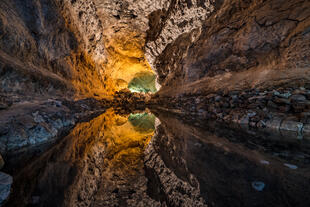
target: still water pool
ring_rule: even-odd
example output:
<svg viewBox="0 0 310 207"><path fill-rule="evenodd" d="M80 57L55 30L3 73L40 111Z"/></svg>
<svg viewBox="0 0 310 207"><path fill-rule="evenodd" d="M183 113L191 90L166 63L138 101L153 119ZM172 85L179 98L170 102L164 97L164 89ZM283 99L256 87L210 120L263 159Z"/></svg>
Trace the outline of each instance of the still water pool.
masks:
<svg viewBox="0 0 310 207"><path fill-rule="evenodd" d="M56 144L13 173L14 178L13 191L7 206L105 206L109 207L116 206L217 206L221 207L234 206L310 206L310 144L308 140L287 139L283 136L250 133L237 128L230 128L214 122L202 122L190 120L185 117L176 117L166 112L148 111L125 114L117 114L114 109L109 109L103 114L88 122L78 124L70 133Z"/></svg>

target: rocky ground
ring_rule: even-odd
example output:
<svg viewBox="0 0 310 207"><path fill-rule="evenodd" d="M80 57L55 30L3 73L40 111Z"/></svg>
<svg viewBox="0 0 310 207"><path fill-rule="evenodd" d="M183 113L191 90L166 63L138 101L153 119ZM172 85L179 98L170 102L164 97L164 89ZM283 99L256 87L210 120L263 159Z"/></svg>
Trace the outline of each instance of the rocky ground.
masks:
<svg viewBox="0 0 310 207"><path fill-rule="evenodd" d="M1 156L1 168L5 165L6 168L12 164L16 167L25 163L42 153L66 134L79 122L88 120L96 116L105 111L108 106L104 101L97 101L93 99L87 99L78 101L74 101L58 98L30 100L28 100L24 97L20 100L17 99L13 102L7 102L5 98L2 98L3 107L0 111L0 127L1 153L3 160ZM11 176L0 172L0 204L9 196L11 186L13 181ZM13 100L11 96L9 100Z"/></svg>
<svg viewBox="0 0 310 207"><path fill-rule="evenodd" d="M259 129L263 129L267 128L276 131L292 131L298 139L309 139L310 117L310 90L303 87L298 88L279 88L272 90L265 90L263 91L257 90L235 91L223 92L205 95L204 94L194 95L186 94L171 98L158 96L153 98L150 103L169 109L178 113L202 117L206 119L216 119L216 120L228 123L235 123L252 128Z"/></svg>

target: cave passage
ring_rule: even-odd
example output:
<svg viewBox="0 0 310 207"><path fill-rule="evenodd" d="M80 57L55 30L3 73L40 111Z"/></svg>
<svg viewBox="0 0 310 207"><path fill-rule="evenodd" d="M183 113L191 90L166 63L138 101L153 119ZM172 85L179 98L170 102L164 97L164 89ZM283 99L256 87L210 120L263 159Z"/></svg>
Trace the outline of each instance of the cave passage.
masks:
<svg viewBox="0 0 310 207"><path fill-rule="evenodd" d="M130 81L128 85L128 89L132 92L142 92L146 93L150 92L151 93L155 93L157 92L156 85L155 80L156 82L156 75L152 73L139 73Z"/></svg>
<svg viewBox="0 0 310 207"><path fill-rule="evenodd" d="M104 0L0 0L0 207L50 207L200 207L204 206L215 207L310 207L310 0Z"/></svg>

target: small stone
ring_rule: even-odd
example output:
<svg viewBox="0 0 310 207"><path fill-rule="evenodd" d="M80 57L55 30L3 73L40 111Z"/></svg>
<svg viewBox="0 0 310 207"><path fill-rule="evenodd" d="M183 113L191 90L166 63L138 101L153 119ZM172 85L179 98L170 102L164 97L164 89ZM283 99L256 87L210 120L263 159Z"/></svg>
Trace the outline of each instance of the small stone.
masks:
<svg viewBox="0 0 310 207"><path fill-rule="evenodd" d="M270 101L268 101L267 105L269 108L273 108L276 109L278 107L274 102Z"/></svg>
<svg viewBox="0 0 310 207"><path fill-rule="evenodd" d="M271 163L269 161L265 160L261 160L260 163L264 165L269 165Z"/></svg>
<svg viewBox="0 0 310 207"><path fill-rule="evenodd" d="M291 108L291 106L289 105L285 105L283 106L279 106L279 110L282 112L289 112Z"/></svg>
<svg viewBox="0 0 310 207"><path fill-rule="evenodd" d="M55 106L57 107L61 107L62 106L62 102L60 101L55 101Z"/></svg>
<svg viewBox="0 0 310 207"><path fill-rule="evenodd" d="M249 126L253 127L254 129L256 126L256 122L251 121L250 123L249 121Z"/></svg>
<svg viewBox="0 0 310 207"><path fill-rule="evenodd" d="M216 94L210 94L205 97L208 99L212 98L216 96Z"/></svg>
<svg viewBox="0 0 310 207"><path fill-rule="evenodd" d="M299 113L304 111L306 108L308 106L301 102L296 102L292 105L294 110L294 111Z"/></svg>
<svg viewBox="0 0 310 207"><path fill-rule="evenodd" d="M34 118L34 120L36 123L40 123L44 122L44 121L43 117L39 114L39 111L36 111L36 112L32 114Z"/></svg>
<svg viewBox="0 0 310 207"><path fill-rule="evenodd" d="M297 170L295 169L299 168L295 165L286 163L283 165L293 170Z"/></svg>
<svg viewBox="0 0 310 207"><path fill-rule="evenodd" d="M202 144L197 142L198 143L196 143L193 145L199 148L203 147L202 146Z"/></svg>
<svg viewBox="0 0 310 207"><path fill-rule="evenodd" d="M277 91L275 91L274 94L276 96L284 98L288 98L292 95L290 94L292 93L288 92L282 94Z"/></svg>
<svg viewBox="0 0 310 207"><path fill-rule="evenodd" d="M304 139L310 140L310 124L307 124L303 126L303 133Z"/></svg>
<svg viewBox="0 0 310 207"><path fill-rule="evenodd" d="M257 124L256 126L259 128L265 128L266 126L266 122L262 120L260 120Z"/></svg>
<svg viewBox="0 0 310 207"><path fill-rule="evenodd" d="M218 102L223 98L220 96L216 96L215 99L216 102Z"/></svg>
<svg viewBox="0 0 310 207"><path fill-rule="evenodd" d="M250 102L254 100L261 100L266 98L266 96L264 95L260 95L262 96L257 96L251 97L248 99Z"/></svg>
<svg viewBox="0 0 310 207"><path fill-rule="evenodd" d="M32 199L32 204L39 204L40 200L40 196L33 196Z"/></svg>
<svg viewBox="0 0 310 207"><path fill-rule="evenodd" d="M233 95L231 96L232 100L236 101L237 99L238 101L238 95Z"/></svg>
<svg viewBox="0 0 310 207"><path fill-rule="evenodd" d="M290 99L282 98L275 97L274 100L274 102L282 104L288 104L288 106L291 102Z"/></svg>
<svg viewBox="0 0 310 207"><path fill-rule="evenodd" d="M291 93L289 92L285 92L287 93L280 94L280 98L281 97L288 99L291 95Z"/></svg>
<svg viewBox="0 0 310 207"><path fill-rule="evenodd" d="M304 95L296 94L297 95L292 95L290 99L293 101L298 102L307 100L306 99L306 97Z"/></svg>
<svg viewBox="0 0 310 207"><path fill-rule="evenodd" d="M254 117L257 113L254 111L249 110L247 114L247 115L249 118Z"/></svg>
<svg viewBox="0 0 310 207"><path fill-rule="evenodd" d="M265 189L265 183L260 181L254 181L253 183L252 181L252 187L257 191L261 191L259 192L263 191L264 187Z"/></svg>
<svg viewBox="0 0 310 207"><path fill-rule="evenodd" d="M301 128L302 130L303 124L304 123L294 121L292 120L284 120L281 125L280 128L282 130L291 131L300 132Z"/></svg>
<svg viewBox="0 0 310 207"><path fill-rule="evenodd" d="M244 125L248 125L249 123L249 117L247 116L242 117L239 121L238 120L239 124Z"/></svg>
<svg viewBox="0 0 310 207"><path fill-rule="evenodd" d="M291 93L294 95L298 94L296 95L300 94L303 94L304 95L306 91L298 89L295 90Z"/></svg>

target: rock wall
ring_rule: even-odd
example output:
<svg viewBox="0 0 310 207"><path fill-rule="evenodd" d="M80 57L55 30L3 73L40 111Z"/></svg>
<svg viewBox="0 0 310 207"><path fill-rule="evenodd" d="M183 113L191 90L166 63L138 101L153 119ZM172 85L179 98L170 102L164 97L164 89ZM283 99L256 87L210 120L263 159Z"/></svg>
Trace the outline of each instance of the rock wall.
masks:
<svg viewBox="0 0 310 207"><path fill-rule="evenodd" d="M310 2L303 0L294 1L274 0L264 1L224 0L222 1L212 2L213 9L209 16L189 32L184 32L166 45L165 49L155 57L154 62L159 81L162 86L161 90L154 96L151 103L187 114L194 114L207 118L215 118L228 123L234 122L254 128L272 128L277 131L282 130L289 131L301 139L308 134L309 115L310 65ZM156 30L154 25L150 24L152 29ZM155 41L162 39L159 35Z"/></svg>
<svg viewBox="0 0 310 207"><path fill-rule="evenodd" d="M274 0L265 1L227 0L218 1L208 0L163 0L159 1L141 0L112 1L92 0L38 1L30 0L24 1L18 0L10 1L6 0L1 2L0 34L1 82L1 92L40 93L56 94L63 93L90 96L98 96L110 94L119 89L123 89L138 73L155 71L159 83L165 87L161 90L174 94L181 90L191 90L196 87L206 91L229 90L271 86L290 83L293 79L295 84L309 82L308 74L309 62L309 2L305 0L292 1Z"/></svg>
<svg viewBox="0 0 310 207"><path fill-rule="evenodd" d="M102 42L102 29L99 19L96 17L95 8L92 1L51 1L43 0L39 1L29 0L23 1L19 0L9 1L4 0L0 4L0 67L1 71L0 82L1 86L0 93L8 93L58 95L62 94L73 95L93 96L97 94L103 95L104 91L101 62L105 60L104 45Z"/></svg>
<svg viewBox="0 0 310 207"><path fill-rule="evenodd" d="M160 51L154 60L160 83L165 87L161 90L169 94L175 94L182 90L192 91L199 88L205 91L232 90L237 88L244 89L257 87L266 88L277 85L292 83L296 85L300 84L309 83L309 55L310 47L309 42L310 35L309 30L310 22L309 1L301 0L296 0L287 1L283 0L253 1L236 0L232 1L224 0L214 2L214 11L202 24L200 33L193 29L189 32L185 31L174 40L169 42L165 49ZM161 35L154 41L160 41Z"/></svg>

